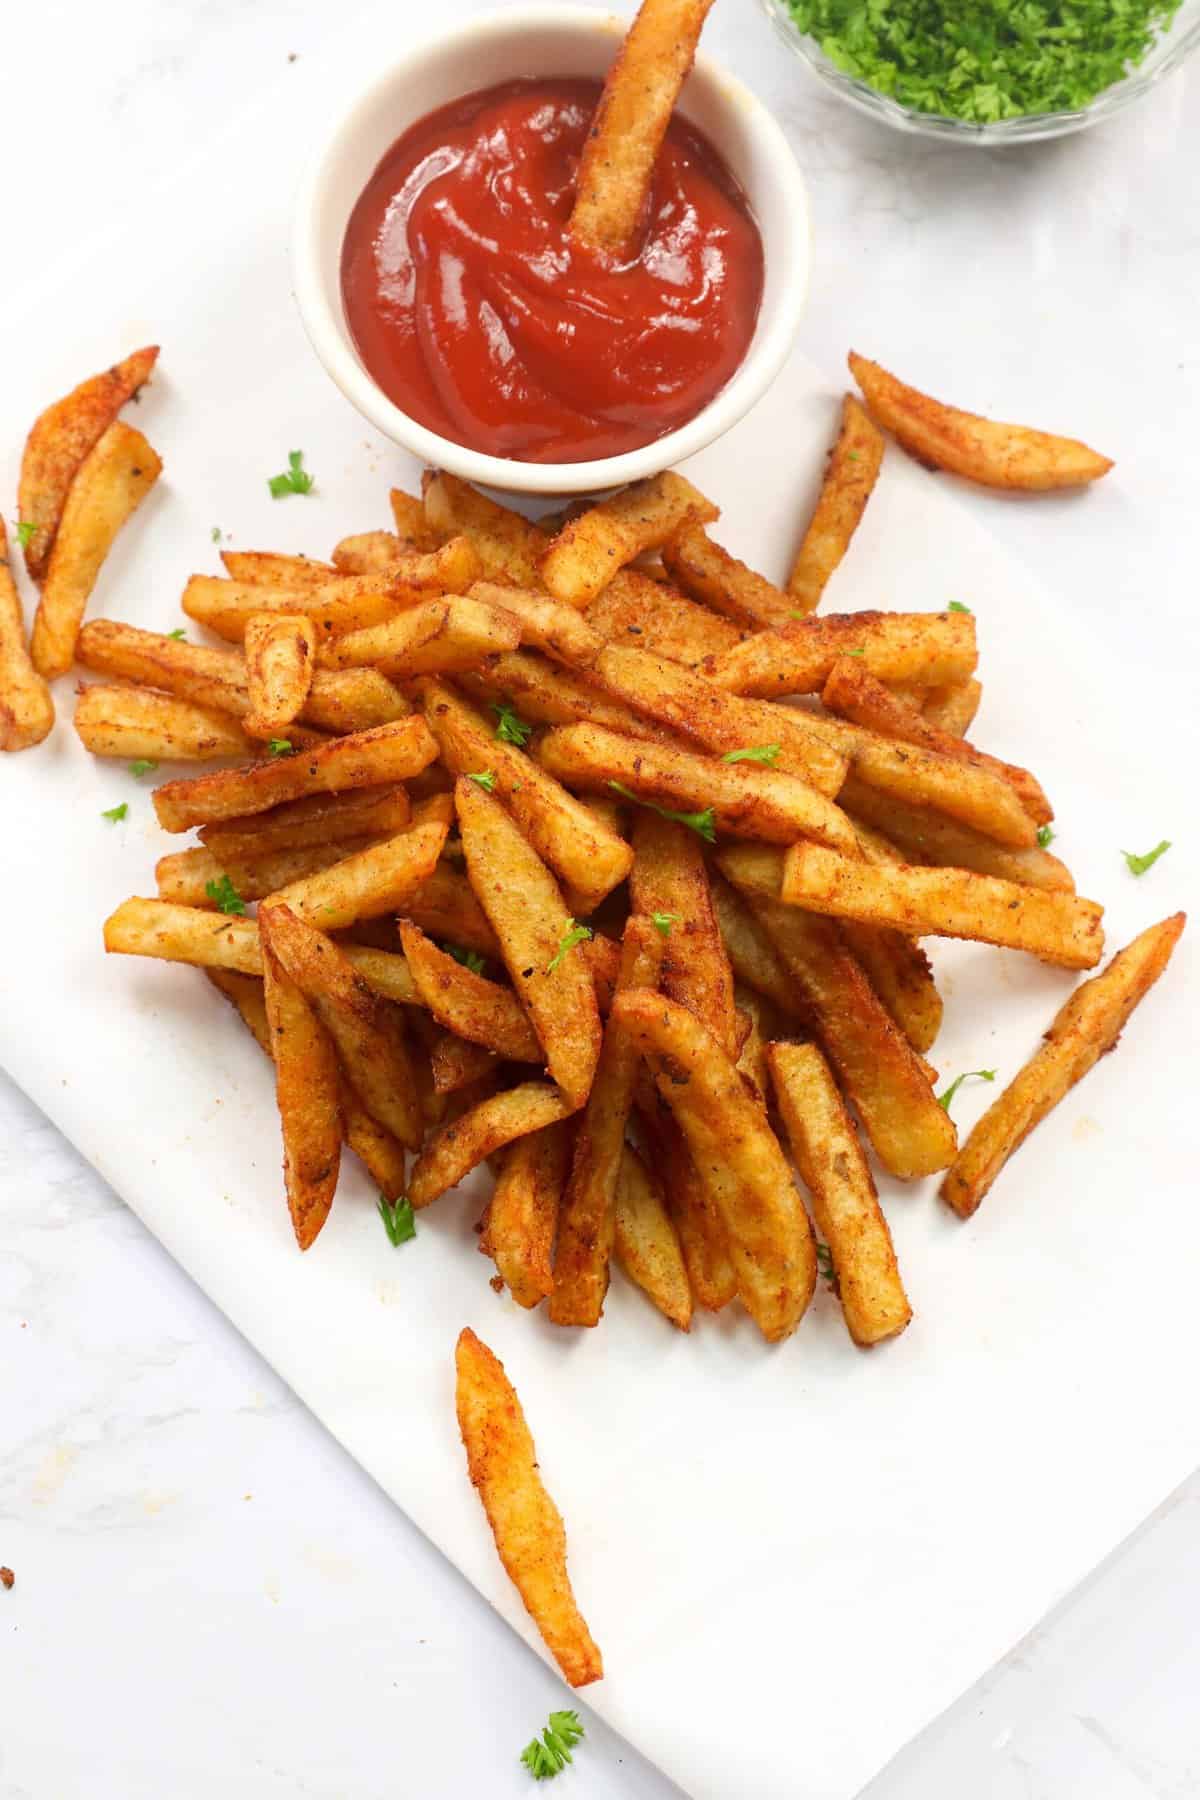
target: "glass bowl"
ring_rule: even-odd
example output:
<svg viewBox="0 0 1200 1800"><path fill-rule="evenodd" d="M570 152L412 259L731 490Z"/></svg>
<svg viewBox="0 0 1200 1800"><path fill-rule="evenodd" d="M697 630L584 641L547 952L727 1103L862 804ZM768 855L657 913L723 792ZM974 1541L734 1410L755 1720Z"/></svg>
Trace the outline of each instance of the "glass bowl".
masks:
<svg viewBox="0 0 1200 1800"><path fill-rule="evenodd" d="M1144 60L1120 81L1106 89L1084 107L1074 110L1034 114L992 122L976 123L914 109L899 102L840 70L825 56L817 42L800 31L783 0L759 0L778 36L827 88L860 111L895 128L912 134L986 147L996 147L1059 137L1116 116L1179 67L1200 42L1200 0L1183 0L1168 29L1161 33Z"/></svg>

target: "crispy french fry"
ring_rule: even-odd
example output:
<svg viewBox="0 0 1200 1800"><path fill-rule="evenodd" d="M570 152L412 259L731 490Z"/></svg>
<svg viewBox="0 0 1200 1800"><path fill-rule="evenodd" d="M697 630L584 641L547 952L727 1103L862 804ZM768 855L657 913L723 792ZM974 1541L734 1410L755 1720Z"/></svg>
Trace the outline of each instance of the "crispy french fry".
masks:
<svg viewBox="0 0 1200 1800"><path fill-rule="evenodd" d="M847 394L843 401L839 435L831 451L822 487L811 519L799 547L788 578L788 595L793 612L812 613L820 603L825 586L843 559L877 481L884 450L883 436L855 396Z"/></svg>
<svg viewBox="0 0 1200 1800"><path fill-rule="evenodd" d="M556 598L580 608L587 607L625 564L646 549L660 547L687 522L705 523L718 517L718 511L690 482L676 473L667 471L628 488L589 509L565 525L541 555L541 580Z"/></svg>
<svg viewBox="0 0 1200 1800"><path fill-rule="evenodd" d="M904 861L962 868L1048 891L1074 892L1074 884L1068 868L1055 856L1042 848L1020 849L1004 846L925 806L905 804L866 782L850 776L840 797L859 827L865 821L898 847Z"/></svg>
<svg viewBox="0 0 1200 1800"><path fill-rule="evenodd" d="M331 639L321 647L319 655L322 667L344 668L361 665L377 666L388 678L401 679L474 667L487 656L515 649L521 638L517 619L477 600L459 596L449 596L427 601L384 622Z"/></svg>
<svg viewBox="0 0 1200 1800"><path fill-rule="evenodd" d="M242 643L249 618L261 613L300 614L310 619L321 643L343 634L378 624L431 598L427 592L374 576L334 576L319 584L278 587L259 583L193 574L184 588L181 603L184 614L231 643Z"/></svg>
<svg viewBox="0 0 1200 1800"><path fill-rule="evenodd" d="M549 1316L555 1324L591 1327L599 1323L608 1286L617 1194L628 1117L632 1106L639 1055L611 1014L595 1076L576 1134L570 1175L562 1197L553 1289L549 1302ZM617 992L655 989L665 947L661 935L648 920L634 916L626 923Z"/></svg>
<svg viewBox="0 0 1200 1800"><path fill-rule="evenodd" d="M341 573L356 574L372 574L387 571L416 546L396 533L382 530L375 530L344 537L334 548L331 559L334 569Z"/></svg>
<svg viewBox="0 0 1200 1800"><path fill-rule="evenodd" d="M482 977L437 947L419 928L403 918L400 922L400 937L410 972L426 1007L448 1031L505 1059L513 1061L543 1063L544 1057L540 1040L511 990Z"/></svg>
<svg viewBox="0 0 1200 1800"><path fill-rule="evenodd" d="M545 1082L529 1081L490 1096L446 1124L427 1140L412 1170L408 1193L414 1209L422 1209L448 1190L457 1186L474 1167L514 1140L567 1117L572 1109L557 1088Z"/></svg>
<svg viewBox="0 0 1200 1800"><path fill-rule="evenodd" d="M404 915L434 939L455 944L490 957L500 957L498 941L465 875L450 866L443 860L414 894L404 904Z"/></svg>
<svg viewBox="0 0 1200 1800"><path fill-rule="evenodd" d="M660 979L663 992L698 1016L731 1058L738 1053L732 970L718 930L708 872L699 840L687 827L645 811L639 813L634 826L634 862L630 877L630 894L637 913L658 922L664 943Z"/></svg>
<svg viewBox="0 0 1200 1800"><path fill-rule="evenodd" d="M326 1221L337 1185L343 1130L340 1102L340 1079L333 1043L309 1002L285 972L274 951L270 915L262 921L261 935L265 1006L276 1073L276 1094L283 1135L285 1187L295 1235L301 1251L310 1247Z"/></svg>
<svg viewBox="0 0 1200 1800"><path fill-rule="evenodd" d="M536 1306L552 1292L554 1283L552 1257L560 1200L570 1161L570 1126L561 1121L518 1139L505 1150L489 1206L487 1226L479 1249L491 1257L516 1302L527 1309Z"/></svg>
<svg viewBox="0 0 1200 1800"><path fill-rule="evenodd" d="M146 497L161 471L161 460L141 433L117 420L107 428L78 470L69 488L54 539L32 633L31 654L35 668L49 681L68 672L74 659L75 646L85 609L102 564L120 528Z"/></svg>
<svg viewBox="0 0 1200 1800"><path fill-rule="evenodd" d="M456 1093L494 1072L496 1060L493 1054L482 1046L458 1037L451 1032L444 1032L434 1045L430 1053L430 1062L434 1088L438 1094Z"/></svg>
<svg viewBox="0 0 1200 1800"><path fill-rule="evenodd" d="M737 1059L738 1072L750 1083L764 1103L769 1102L771 1090L767 1061L767 1048L779 1030L779 1013L772 1003L754 988L739 984L735 989L735 999L739 1018L748 1021L749 1027Z"/></svg>
<svg viewBox="0 0 1200 1800"><path fill-rule="evenodd" d="M459 826L470 881L497 937L514 988L542 1044L549 1073L568 1099L570 1111L582 1105L588 1094L600 1053L601 1034L593 978L588 964L570 942L573 926L554 880L537 853L497 801L465 777L455 789Z"/></svg>
<svg viewBox="0 0 1200 1800"><path fill-rule="evenodd" d="M578 1688L603 1676L602 1657L575 1602L567 1570L565 1533L561 1516L543 1483L534 1444L517 1395L499 1360L471 1330L463 1329L456 1348L456 1409L472 1482L479 1494L503 1565L568 1684Z"/></svg>
<svg viewBox="0 0 1200 1800"><path fill-rule="evenodd" d="M538 562L546 546L544 537L529 520L481 494L466 483L444 471L427 472L423 485L423 510L429 528L443 540L460 533L468 538L481 564L475 575L526 586L539 586Z"/></svg>
<svg viewBox="0 0 1200 1800"><path fill-rule="evenodd" d="M942 1182L941 1195L962 1218L971 1217L1014 1151L1104 1054L1115 1047L1133 1011L1165 969L1187 920L1181 911L1151 927L1116 954L1101 973L1080 985L1058 1012L1038 1050L972 1130Z"/></svg>
<svg viewBox="0 0 1200 1800"><path fill-rule="evenodd" d="M795 600L712 541L700 524L688 524L662 547L662 561L668 575L684 592L744 627L761 629L784 625L797 614Z"/></svg>
<svg viewBox="0 0 1200 1800"><path fill-rule="evenodd" d="M612 786L678 811L707 815L709 836L717 830L774 843L790 843L800 836L858 853L852 826L834 803L799 778L753 761L729 762L641 739L628 739L587 723L551 729L537 747L540 764L563 782L601 791Z"/></svg>
<svg viewBox="0 0 1200 1800"><path fill-rule="evenodd" d="M392 836L407 827L413 814L406 789L399 785L388 788L367 788L339 794L321 794L277 807L267 813L203 827L199 834L204 845L215 857L232 860L258 857L274 851L342 843L355 838Z"/></svg>
<svg viewBox="0 0 1200 1800"><path fill-rule="evenodd" d="M432 872L441 853L447 833L445 822L429 821L363 849L323 870L302 878L277 891L277 896L303 920L325 931L342 930L361 919L372 919L401 908Z"/></svg>
<svg viewBox="0 0 1200 1800"><path fill-rule="evenodd" d="M406 1147L416 1151L423 1138L423 1124L400 1012L379 996L368 984L333 940L303 921L284 903L275 899L261 907L258 919L266 966L276 963L309 1003L333 1043L346 1078L365 1110Z"/></svg>
<svg viewBox="0 0 1200 1800"><path fill-rule="evenodd" d="M977 662L974 619L970 613L895 613L868 611L801 618L780 629L758 632L704 665L704 674L718 686L740 695L776 697L821 691L837 658L852 653L869 672L884 680L929 686L969 678Z"/></svg>
<svg viewBox="0 0 1200 1800"><path fill-rule="evenodd" d="M244 644L249 711L242 718L243 729L252 737L262 739L281 739L303 709L312 685L317 636L310 620L302 615L264 614L252 616L247 622Z"/></svg>
<svg viewBox="0 0 1200 1800"><path fill-rule="evenodd" d="M158 355L157 345L136 351L110 369L88 379L43 412L32 427L24 448L18 491L20 521L35 528L24 553L29 576L40 583L44 577L69 490L82 465L127 402L133 398L150 377Z"/></svg>
<svg viewBox="0 0 1200 1800"><path fill-rule="evenodd" d="M616 1189L614 1213L613 1253L621 1268L650 1299L660 1312L682 1331L689 1331L692 1312L692 1295L679 1240L666 1205L662 1185L633 1148L625 1144Z"/></svg>
<svg viewBox="0 0 1200 1800"><path fill-rule="evenodd" d="M630 568L620 571L586 609L587 623L609 642L642 649L692 667L707 659L722 657L745 635L732 622L687 598L671 586L654 581L638 569Z"/></svg>
<svg viewBox="0 0 1200 1800"><path fill-rule="evenodd" d="M844 919L840 923L841 934L883 1004L916 1052L923 1054L931 1048L941 1027L943 1007L927 957L913 938L901 932Z"/></svg>
<svg viewBox="0 0 1200 1800"><path fill-rule="evenodd" d="M569 231L578 244L620 259L629 255L636 243L650 195L655 163L681 90L690 71L704 20L712 0L644 0L608 73L579 165Z"/></svg>
<svg viewBox="0 0 1200 1800"><path fill-rule="evenodd" d="M364 847L361 839L348 844L332 843L295 848L276 848L244 857L220 858L203 846L164 856L156 864L155 875L159 898L183 905L205 907L214 904L207 889L227 876L243 902L264 899L291 883L329 867Z"/></svg>
<svg viewBox="0 0 1200 1800"><path fill-rule="evenodd" d="M15 751L31 747L44 740L54 724L54 706L47 683L34 667L26 644L23 610L11 569L5 524L0 518L0 752Z"/></svg>
<svg viewBox="0 0 1200 1800"><path fill-rule="evenodd" d="M585 669L592 665L605 640L588 625L577 609L533 590L481 580L471 587L471 597L495 609L502 609L517 619L521 643L543 651L558 662Z"/></svg>
<svg viewBox="0 0 1200 1800"><path fill-rule="evenodd" d="M424 506L422 500L398 488L392 488L388 496L397 535L409 546L416 549L435 549L441 540L440 535L432 531L426 519Z"/></svg>
<svg viewBox="0 0 1200 1800"><path fill-rule="evenodd" d="M785 903L874 925L890 926L906 932L961 937L1026 951L1064 968L1092 968L1098 962L1103 950L1102 905L1077 896L1042 891L962 870L904 866L886 869L807 845L795 845L786 854L781 893Z"/></svg>
<svg viewBox="0 0 1200 1800"><path fill-rule="evenodd" d="M730 1257L728 1238L717 1207L700 1176L680 1127L659 1099L647 1072L643 1070L651 1105L638 1096L640 1120L652 1166L663 1182L668 1211L675 1228L694 1300L708 1311L719 1312L736 1297L738 1280Z"/></svg>
<svg viewBox="0 0 1200 1800"><path fill-rule="evenodd" d="M614 1004L613 1017L647 1059L663 1097L677 1119L697 1163L705 1166L725 1224L741 1299L768 1341L778 1341L791 1334L811 1299L816 1277L815 1249L809 1223L786 1162L763 1109L712 1035L687 1009L648 989L621 993Z"/></svg>
<svg viewBox="0 0 1200 1800"><path fill-rule="evenodd" d="M982 698L982 686L976 678L926 690L922 703L923 716L934 727L958 737L964 736L974 720Z"/></svg>
<svg viewBox="0 0 1200 1800"><path fill-rule="evenodd" d="M790 1020L796 1018L804 1009L803 992L745 898L714 870L710 876L713 905L724 949L737 980L765 997Z"/></svg>
<svg viewBox="0 0 1200 1800"><path fill-rule="evenodd" d="M229 577L236 582L271 588L287 588L320 589L335 580L339 572L333 564L305 556L272 552L221 550L220 559Z"/></svg>
<svg viewBox="0 0 1200 1800"><path fill-rule="evenodd" d="M417 773L436 759L437 746L423 719L415 715L390 724L335 740L310 751L246 767L168 783L156 790L153 801L160 825L169 832L180 832L198 826L262 812L310 794L386 785Z"/></svg>
<svg viewBox="0 0 1200 1800"><path fill-rule="evenodd" d="M767 1052L779 1106L801 1177L809 1191L817 1227L829 1247L840 1301L850 1334L859 1346L870 1346L900 1333L911 1320L911 1309L901 1281L892 1240L859 1138L823 1056L815 1045L775 1043Z"/></svg>
<svg viewBox="0 0 1200 1800"><path fill-rule="evenodd" d="M78 693L73 723L81 742L94 756L161 761L206 761L258 754L259 750L231 716L147 690L107 685L82 686Z"/></svg>
<svg viewBox="0 0 1200 1800"><path fill-rule="evenodd" d="M950 407L908 386L875 363L851 351L847 361L872 417L919 461L983 485L1012 490L1040 491L1087 484L1106 474L1114 463L1080 442L1017 425L1001 423Z"/></svg>
<svg viewBox="0 0 1200 1800"><path fill-rule="evenodd" d="M613 700L591 677L555 665L537 655L518 651L492 657L476 671L460 675L457 684L485 705L485 709L496 713L503 704L511 705L527 722L562 724L585 720L634 736L656 737L664 735L659 728L626 706Z"/></svg>

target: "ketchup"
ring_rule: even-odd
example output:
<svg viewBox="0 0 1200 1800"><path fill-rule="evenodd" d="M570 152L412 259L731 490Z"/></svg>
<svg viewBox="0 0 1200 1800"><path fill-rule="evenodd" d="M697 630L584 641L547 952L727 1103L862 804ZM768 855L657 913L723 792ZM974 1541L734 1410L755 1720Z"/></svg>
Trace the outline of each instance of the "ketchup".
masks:
<svg viewBox="0 0 1200 1800"><path fill-rule="evenodd" d="M713 146L676 115L659 154L639 252L619 264L576 246L567 234L576 168L601 91L600 83L573 79L516 81L470 94L429 114L400 137L383 158L352 211L343 244L341 276L346 319L362 360L377 384L403 411L439 435L490 455L526 461L567 462L614 456L651 442L694 417L735 373L753 335L763 284L763 246L745 196Z"/></svg>

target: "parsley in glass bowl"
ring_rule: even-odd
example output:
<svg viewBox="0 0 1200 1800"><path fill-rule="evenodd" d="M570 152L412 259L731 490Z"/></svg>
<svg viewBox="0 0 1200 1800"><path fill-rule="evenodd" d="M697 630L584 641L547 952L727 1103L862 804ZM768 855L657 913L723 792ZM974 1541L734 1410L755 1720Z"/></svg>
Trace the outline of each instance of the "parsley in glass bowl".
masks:
<svg viewBox="0 0 1200 1800"><path fill-rule="evenodd" d="M861 111L909 133L993 146L1058 137L1116 115L1180 65L1200 42L1200 0L761 0L764 11L784 42L826 86Z"/></svg>

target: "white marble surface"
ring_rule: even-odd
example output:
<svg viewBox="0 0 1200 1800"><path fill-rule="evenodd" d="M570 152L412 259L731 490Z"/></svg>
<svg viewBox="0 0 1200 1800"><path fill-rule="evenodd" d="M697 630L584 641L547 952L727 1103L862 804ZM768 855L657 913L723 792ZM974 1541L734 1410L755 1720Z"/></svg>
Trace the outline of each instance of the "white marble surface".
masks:
<svg viewBox="0 0 1200 1800"><path fill-rule="evenodd" d="M563 1691L306 1413L52 1128L0 1077L0 1331L4 1332L0 1560L17 1572L14 1590L0 1593L0 1800L236 1796L504 1795L528 1790L514 1756ZM1118 642L1130 671L1130 717L1143 719L1183 689L1184 670L1170 673L1172 624L1191 608L1200 526L1192 495L1200 369L1191 340L1200 300L1200 245L1190 179L1200 156L1200 74L1175 79L1146 108L1088 138L992 157L906 142L831 105L785 63L749 0L721 0L710 26L711 46L778 107L812 181L819 257L805 345L832 369L850 341L966 402L1074 430L1117 454L1123 503L1066 535L1033 506L975 500L1013 545ZM1076 1595L871 1785L871 1800L944 1800L967 1793L1012 1800L1176 1800L1200 1792L1195 1615L1200 1595L1200 1480L1193 1480ZM9 79L0 118L0 164L10 175L0 266L8 288L52 274L56 243L135 213L139 180L161 182L229 115L287 72L289 55L312 57L337 20L307 0L114 0L103 10L47 1L5 22ZM674 1790L595 1721L564 1792L661 1800ZM278 166L252 175L278 184L282 210L304 145L280 144ZM1148 795L1147 843L1186 825L1156 817ZM424 15L398 0L398 29ZM33 340L3 352L37 357ZM1152 1256L1130 1279L1153 1280Z"/></svg>

